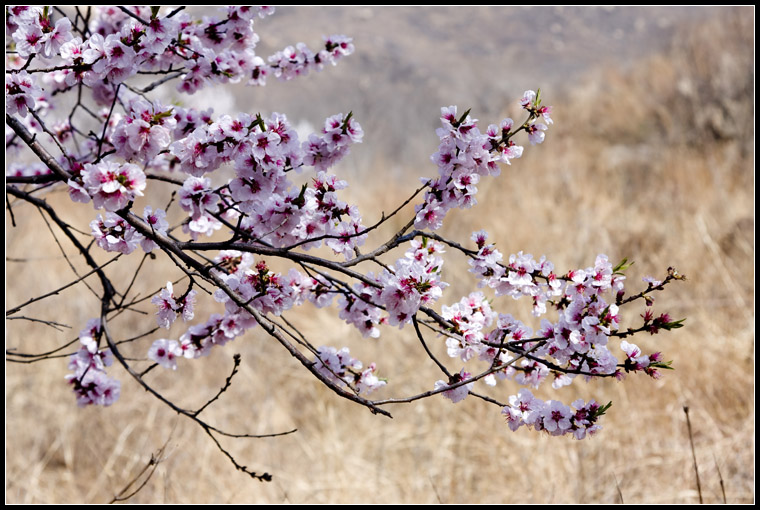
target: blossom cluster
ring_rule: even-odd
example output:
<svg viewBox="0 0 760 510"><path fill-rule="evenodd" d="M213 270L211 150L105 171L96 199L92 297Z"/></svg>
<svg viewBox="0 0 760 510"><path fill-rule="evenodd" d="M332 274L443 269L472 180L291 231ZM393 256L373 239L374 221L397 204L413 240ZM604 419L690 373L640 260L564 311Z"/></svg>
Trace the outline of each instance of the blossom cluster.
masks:
<svg viewBox="0 0 760 510"><path fill-rule="evenodd" d="M593 267L574 270L560 276L554 273L554 265L543 257L537 261L531 255L520 253L510 256L507 263L503 263L503 255L491 244L486 244L487 234L481 231L473 234L479 250L470 260L471 271L478 276L480 285L494 289L496 296L508 295L516 299L527 296L533 303L533 314L539 318L547 312L547 303L556 303L559 317L555 323L542 318L538 337L543 341L534 354L538 357L549 356L572 371L581 371L588 374L615 374L617 361L607 346L609 335L619 328L619 308L615 300L624 293L624 276L614 268L605 255L598 256ZM574 375L563 375L554 382L558 385L568 384ZM612 293L612 299L604 296Z"/></svg>
<svg viewBox="0 0 760 510"><path fill-rule="evenodd" d="M543 118L548 125L552 123L550 106L543 106L536 92L528 89L520 100L522 107L529 112L529 119L517 129L512 118L504 118L499 125L489 124L485 133L481 133L477 125L477 120L470 117L470 109L459 117L457 106L441 107L441 126L436 132L440 139L439 150L430 157L438 168L439 177L435 179L422 179L428 186L424 202L416 206L415 226L419 229L439 229L447 212L454 208L469 208L476 204L477 185L483 177L500 175L499 163L511 164L511 160L522 156L524 148L513 141L512 137L520 130L525 130L532 145L543 143L547 125L536 119Z"/></svg>
<svg viewBox="0 0 760 510"><path fill-rule="evenodd" d="M626 372L633 372L642 371L654 379L659 379L661 375L657 368L669 368L670 362L663 362L662 355L660 352L655 352L648 355L643 355L642 350L635 344L622 340L620 346L626 356L624 363L624 368ZM664 318L669 320L669 317Z"/></svg>
<svg viewBox="0 0 760 510"><path fill-rule="evenodd" d="M350 356L350 350L345 347L338 350L334 347L328 346L321 346L318 351L315 363L315 369L329 380L339 386L351 386L360 393L368 394L386 385L386 381L377 377L375 363L371 363L366 369L362 370L363 366L362 362Z"/></svg>
<svg viewBox="0 0 760 510"><path fill-rule="evenodd" d="M22 117L26 117L29 111L34 109L35 105L35 99L41 95L42 91L32 77L25 70L18 73L6 75L6 113L12 115L17 113Z"/></svg>
<svg viewBox="0 0 760 510"><path fill-rule="evenodd" d="M249 79L249 84L262 85L267 74L286 80L335 63L355 50L350 38L340 35L325 37L323 49L312 53L303 43L288 47L265 60L253 51L259 39L253 28L254 20L274 13L271 7L230 6L222 9L224 15L196 20L182 9L139 7L96 7L89 19L88 31L72 30L71 21L48 7L9 7L6 29L17 49L6 77L6 109L23 117L31 107L42 113L55 94L84 83L103 110L90 113L105 123L102 140L90 136L78 142L76 150L60 156L59 161L71 174L69 192L72 199L114 212L124 208L145 192L145 169L178 169L192 177L184 186L180 204L192 214L182 229L194 238L220 230L223 219L234 220L243 212L242 230L255 239L278 246L304 242L307 249L325 243L348 259L365 239L358 210L337 198L335 193L347 184L331 175L320 173L307 190L290 182L285 172L310 166L323 173L346 155L351 144L361 142L363 131L350 112L329 117L320 133L313 133L302 143L284 116L275 113L266 120L257 115L222 116L215 123L208 112L165 106L130 88L114 87L137 73L180 72L178 90L191 93L206 85ZM109 250L130 253L141 237L107 214L92 226L98 244ZM204 176L228 162L234 165L237 177L220 189L212 189ZM70 118L50 129L62 143L71 129ZM50 70L26 69L32 60L56 62ZM33 132L43 130L36 120L24 121ZM114 111L113 104L118 101L125 112ZM15 170L14 174L33 175L37 173ZM83 40L79 35L92 34Z"/></svg>
<svg viewBox="0 0 760 510"><path fill-rule="evenodd" d="M122 217L114 213L106 212L105 218L99 214L97 218L90 223L91 232L97 245L102 249L109 252L118 252L124 254L130 254L136 249L138 245L147 239L140 233Z"/></svg>
<svg viewBox="0 0 760 510"><path fill-rule="evenodd" d="M426 238L422 240L412 240L404 256L396 260L392 267L386 268L377 276L370 272L367 276L375 285L365 282L359 282L354 285L352 293L342 293L339 302L339 317L359 330L363 336L380 337L380 331L377 326L385 324L402 327L409 322L422 306L430 305L437 301L448 284L440 279L443 261L440 255L444 250L443 244Z"/></svg>
<svg viewBox="0 0 760 510"><path fill-rule="evenodd" d="M352 39L341 35L334 35L330 37L324 37L324 47L316 54L303 43L299 43L294 46L288 46L268 58L269 69L260 65L256 67L257 77L252 79L258 84L263 84L262 80L270 73L280 79L287 80L308 74L313 69L320 71L327 62L335 66L337 61L343 57L351 54L354 50Z"/></svg>
<svg viewBox="0 0 760 510"><path fill-rule="evenodd" d="M134 96L127 102L125 115L121 116L110 135L110 142L116 149L115 154L128 161L136 161L144 165L149 163L172 142L172 134L177 122L173 115L172 108L163 106L159 101L150 102L139 96Z"/></svg>
<svg viewBox="0 0 760 510"><path fill-rule="evenodd" d="M160 293L151 299L151 303L155 304L159 310L156 312L158 325L163 328L169 329L178 316L182 317L183 321L188 321L193 319L194 315L194 310L195 298L197 291L190 289L182 296L178 297L174 297L173 284L168 281L166 287L161 289Z"/></svg>
<svg viewBox="0 0 760 510"><path fill-rule="evenodd" d="M380 304L384 305L389 316L388 323L393 326L402 326L406 323L410 322L421 306L434 303L442 294L443 289L449 285L440 280L443 259L438 255L444 252L443 244L427 239L422 241L414 239L410 243L410 247L402 258L398 259L395 263L392 271L384 270L380 275L379 279L382 289L379 295Z"/></svg>
<svg viewBox="0 0 760 510"><path fill-rule="evenodd" d="M303 303L316 281L292 269L285 275L272 272L262 260L252 267L253 257L249 254L233 250L223 250L215 259L218 275L235 294L259 313L278 315ZM214 294L215 299L225 305L225 314L212 314L205 323L193 325L179 337L179 341L163 339L155 341L148 352L149 358L168 368L176 369L176 359L180 357L194 359L207 355L213 347L223 345L257 325L255 318L244 308L240 306L223 290L219 289ZM167 286L151 299L158 306L157 317L160 326L168 328L180 313L186 321L193 318L195 291L190 290L179 299L175 299L171 283L167 282Z"/></svg>
<svg viewBox="0 0 760 510"><path fill-rule="evenodd" d="M605 406L601 406L593 400L586 403L581 399L574 401L571 407L555 400L545 401L536 397L527 389L521 389L518 395L514 395L509 398L509 404L502 409L502 413L505 417L511 430L515 431L524 425L537 431L543 431L554 436L572 434L574 438L580 440L597 432L602 427L596 423L598 419L606 410Z"/></svg>
<svg viewBox="0 0 760 510"><path fill-rule="evenodd" d="M278 316L283 312L303 303L313 281L294 269L290 269L287 275L272 272L263 260L255 264L253 269L239 270L235 273L221 276L229 288L234 291L238 297L262 314L272 314ZM217 301L224 303L228 312L237 313L241 311L239 307L223 290L218 290L214 293Z"/></svg>
<svg viewBox="0 0 760 510"><path fill-rule="evenodd" d="M482 292L474 292L451 306L442 305L441 314L449 326L445 333L448 356L465 361L476 358L487 362L491 368L483 380L493 386L498 379L512 379L521 385L537 388L553 374L552 388L556 389L569 384L580 373L588 380L596 375L624 378L624 372L643 372L654 378L660 378L659 368L670 368L659 352L644 356L639 347L624 340L618 344L625 356L622 364L613 353L609 341L619 328L619 305L625 293L622 263L614 268L605 255L599 255L592 267L570 271L560 276L554 273L554 265L543 257L539 260L521 252L510 256L507 262L493 244L487 244L487 232L479 231L471 235L479 250L470 254L470 271L479 277L481 287L492 287L496 296L527 297L533 301L533 315L540 317L547 313L547 304L553 304L559 318L554 323L542 317L540 329L536 332L510 315L496 313ZM603 412L596 403L573 402L574 411L560 402L536 399L526 388L513 398L503 412L513 430L525 425L557 435L572 433L578 440L599 429L596 420ZM644 323L641 329L652 333L681 326L681 321L672 321L667 313L656 317L648 310L642 317ZM457 403L465 398L474 385L471 381L443 392L445 397ZM447 382L438 381L434 388L441 389L469 379L471 375L463 369ZM662 282L645 276L649 291L662 287Z"/></svg>
<svg viewBox="0 0 760 510"><path fill-rule="evenodd" d="M7 17L6 22L7 30L10 30L16 49L20 56L25 57L35 54L48 58L55 56L60 50L62 45L72 37L70 20L65 17L59 18L54 24L51 19L48 7L13 6L6 10Z"/></svg>
<svg viewBox="0 0 760 510"><path fill-rule="evenodd" d="M96 405L111 406L120 396L121 382L108 376L105 369L113 363L113 357L109 349L99 350L98 341L102 334L102 327L100 319L91 319L79 335L80 347L78 351L71 355L68 368L74 372L67 375L66 380L71 384L76 397L78 406Z"/></svg>
<svg viewBox="0 0 760 510"><path fill-rule="evenodd" d="M272 272L263 260L255 264L250 254L233 250L222 250L215 260L219 275L236 296L261 314L279 315L283 312L301 304L307 299L319 306L327 306L332 300L331 292L324 291L330 286L327 282L305 276L292 268L287 275ZM154 342L148 352L148 358L169 369L176 369L178 358L192 359L207 355L214 346L221 346L257 325L255 318L220 289L215 292L214 298L225 305L225 314L212 314L205 323L192 326L176 340L160 339ZM349 385L361 393L368 393L385 385L387 381L377 378L376 366L373 362L365 369L360 361L351 357L347 348L339 350L325 346L319 349L316 369L329 380L341 385ZM159 325L170 324L176 319L177 311L182 309L173 297L171 284L167 282L167 286L151 301L157 305Z"/></svg>
<svg viewBox="0 0 760 510"><path fill-rule="evenodd" d="M358 282L353 285L352 293L341 293L338 301L339 317L347 323L353 326L365 337L378 338L381 333L378 325L387 323L388 319L384 316L383 309L378 306L381 288L366 282ZM315 288L317 292L321 292L322 302L326 302L333 294L329 292L330 286L322 285ZM371 272L367 275L371 278L375 276Z"/></svg>
<svg viewBox="0 0 760 510"><path fill-rule="evenodd" d="M196 20L187 12L165 8L158 11L146 6L131 6L132 16L117 7L103 6L96 9L89 26L90 37L83 39L72 30L71 21L65 16L53 22L51 9L34 6L14 6L7 10L6 31L12 36L19 58L33 57L49 59L60 57L63 62L51 75L57 87L66 88L81 83L94 89L94 97L106 105L113 97L112 85L121 83L141 70L158 72L181 68L182 74L176 89L192 94L201 88L215 84L245 81L251 85L264 85L269 74L285 80L323 68L325 64L333 64L354 50L351 39L340 35L325 37L323 47L314 53L301 43L286 48L265 59L257 55L254 49L259 39L253 28L255 17L267 17L275 11L270 7L230 6L223 9L224 17L204 16L202 20Z"/></svg>
<svg viewBox="0 0 760 510"><path fill-rule="evenodd" d="M139 245L146 253L150 253L157 245L153 240L144 236L140 233L122 217L115 213L106 210L105 217L99 214L97 218L90 223L91 233L97 245L105 251L126 254L132 253ZM168 227L165 211L159 209L154 212L150 206L146 206L144 212L144 219L155 233L165 234Z"/></svg>
<svg viewBox="0 0 760 510"><path fill-rule="evenodd" d="M284 311L302 303L312 281L293 269L285 276L270 271L263 262L257 263L255 269L249 269L243 259L243 254L230 250L226 250L216 259L220 267L231 268L230 260L236 265L230 273L222 275L226 284L260 313L279 315ZM247 311L233 302L225 292L219 290L213 295L217 300L225 304L225 314L213 313L205 323L190 326L188 330L180 336L178 341L164 339L156 340L149 350L148 357L165 367L175 369L177 358L195 359L207 355L214 346L222 346L257 325L255 318ZM177 303L171 294L171 288L169 284L152 301L159 306L158 315L160 325L174 321L179 312L191 319L194 291L190 291Z"/></svg>
<svg viewBox="0 0 760 510"><path fill-rule="evenodd" d="M54 21L55 10L45 7L13 6L7 10L6 33L14 41L16 52L10 56L10 71L6 73L6 106L9 113L25 117L29 108L36 108L39 113L51 103L53 95L83 84L92 91L92 96L104 110L90 113L108 120L107 143L124 159L142 164L167 165L167 160L161 152L173 141L167 138L175 119L158 102L152 102L116 86L137 73L180 73L178 89L188 93L213 84L246 80L251 84L263 85L262 77L271 74L284 79L332 64L354 51L351 39L340 35L325 37L324 47L316 53L301 51L304 56L298 57L281 52L269 58L269 65L253 51L259 37L253 30L254 18L271 15L275 10L270 7L231 6L224 8L222 17L207 16L198 21L182 9L135 7L94 7L85 31L72 29L70 20L64 16ZM104 148L94 137L87 137L78 147L82 154L71 154L62 162L67 167L71 161L98 163ZM35 69L26 70L32 60L56 64L45 72ZM124 115L111 110L117 90L126 111ZM71 126L65 125L50 131L64 133L71 132ZM42 131L35 121L24 120L35 131ZM92 34L84 40L76 34Z"/></svg>
<svg viewBox="0 0 760 510"><path fill-rule="evenodd" d="M302 243L306 249L319 246L323 238L328 246L348 259L366 238L358 209L339 199L336 193L347 186L346 182L325 171L347 155L352 144L361 142L364 132L351 114L340 114L329 117L320 133L312 133L306 141L300 142L297 134L284 115L274 113L267 119L242 113L235 118L227 116L194 128L191 133L170 144L170 151L177 161L181 170L190 175L185 182L180 193L180 205L192 215L188 228L194 238L201 233L211 234L222 226L215 213L224 213L232 220L242 213L239 229L251 238L279 247ZM236 173L223 191L212 188L210 179L203 175L231 162ZM301 172L309 166L318 172L311 182L299 187L288 178L288 171ZM177 122L175 137L196 123ZM183 118L189 117L185 110L178 109L177 115Z"/></svg>
<svg viewBox="0 0 760 510"><path fill-rule="evenodd" d="M179 340L161 339L154 341L148 351L148 358L158 363L163 367L176 370L178 358L195 359L208 355L214 346L221 346L240 335L247 329L254 327L256 323L252 316L246 312L235 314L228 314L222 315L217 313L211 314L206 322L190 326L187 331L180 336Z"/></svg>
<svg viewBox="0 0 760 510"><path fill-rule="evenodd" d="M510 296L515 299L526 297L532 301L533 315L540 317L547 313L547 303L554 303L559 318L554 323L543 317L536 337L531 338L534 332L509 316L500 316L497 322L502 325L488 333L480 333L487 325L488 319L461 313L462 305L443 316L447 317L460 312L452 321L464 333L474 330L479 334L456 334L451 340L450 355L464 353L463 360L472 353L483 357L483 352L492 352L494 345L518 344L520 351L531 349L534 358L550 359L570 372L582 372L588 376L596 374L612 375L618 372L618 361L608 347L609 338L619 327L619 308L615 301L624 291L624 276L616 271L605 255L598 256L593 267L571 271L561 276L555 275L553 264L544 257L539 260L521 252L510 256L507 263L503 263L503 255L491 244L486 244L487 234L481 230L472 235L479 249L470 259L471 272L477 275L481 285L494 289L496 296ZM547 365L524 358L518 367L508 366L506 376L520 371L520 376L536 387L550 374ZM557 387L569 384L576 375L572 373L557 373L553 385ZM515 355L500 349L500 360L507 364ZM606 296L612 293L612 300Z"/></svg>
<svg viewBox="0 0 760 510"><path fill-rule="evenodd" d="M87 203L91 198L96 209L104 208L108 211L117 211L125 207L138 196L142 196L146 185L146 177L141 168L136 165L128 163L120 164L111 160L104 160L97 164L85 164L80 172L69 180L69 193L73 201Z"/></svg>
<svg viewBox="0 0 760 510"><path fill-rule="evenodd" d="M473 375L463 369L459 372L454 374L450 377L448 382L441 380L436 381L434 387L435 391L444 390L440 393L446 398L455 403L459 402L465 399L474 386L474 382L458 384L469 379Z"/></svg>
<svg viewBox="0 0 760 510"><path fill-rule="evenodd" d="M436 131L441 141L437 152L431 156L432 161L438 166L439 178L427 182L428 189L423 204L418 204L415 208L416 215L415 228L436 230L441 227L446 213L453 208L469 208L476 203L475 196L480 178L489 175L497 175L500 171L495 158L491 158L489 137L481 133L477 127L477 121L469 116L469 110L457 118L457 106L441 107L441 119L442 127Z"/></svg>

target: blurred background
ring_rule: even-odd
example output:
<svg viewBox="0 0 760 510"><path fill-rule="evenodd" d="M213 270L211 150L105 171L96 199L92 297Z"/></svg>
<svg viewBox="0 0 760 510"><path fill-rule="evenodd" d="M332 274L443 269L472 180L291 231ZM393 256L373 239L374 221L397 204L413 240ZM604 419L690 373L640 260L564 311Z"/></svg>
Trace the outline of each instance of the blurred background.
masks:
<svg viewBox="0 0 760 510"><path fill-rule="evenodd" d="M109 409L78 409L65 381L66 357L29 365L6 363L6 503L105 503L128 484L163 444L168 444L154 475L131 503L699 503L684 405L689 407L703 501L713 503L754 502L754 7L278 7L274 16L256 23L263 57L299 40L316 49L324 33L353 36L356 52L335 67L288 83L271 80L265 88L228 87L201 92L185 102L220 113L281 111L305 132L320 128L326 116L351 110L365 131L364 141L334 171L350 182L346 200L360 205L367 225L399 205L425 177L437 173L428 157L437 150L440 107L456 104L486 126L507 116L522 121L518 100L525 90L539 88L555 119L542 146L526 146L524 157L503 168L501 177L481 181L477 207L449 214L441 234L465 242L473 230L486 229L504 256L521 251L549 258L559 271L592 265L598 253L636 261L627 274L633 290L647 274L662 278L670 265L689 278L658 295L654 310L688 320L681 330L633 339L647 352L660 350L676 369L657 381L642 377L571 385L557 393L538 392L543 398L612 400L600 434L580 442L521 430L511 433L496 408L472 397L457 405L439 397L391 407L392 421L334 396L266 335L254 330L200 361L181 363L176 373L152 372L151 384L191 409L213 396L231 370L233 352L244 360L230 390L203 415L226 431L262 434L299 428L297 433L274 439L222 440L222 444L253 471L273 473L273 482L261 484L236 471L200 429L143 392L119 367L111 370L122 382L122 399ZM375 362L390 384L372 397L404 396L430 389L440 376L421 351L411 329L384 328L380 339L363 339L331 311L306 306L288 316L315 345L349 346L355 358ZM16 227L6 229L6 308L67 283L73 276L36 210L14 208ZM64 333L26 321L6 321L6 348L43 353L71 340L98 311L99 302L81 285L30 307L26 314L71 325ZM452 285L439 304L451 304L474 286L465 261L451 253L443 275ZM161 256L144 271L134 291L147 293L182 274ZM145 315L123 314L113 324L122 339L152 327L152 306L144 304ZM64 192L45 196L85 232L94 210L69 203ZM497 310L529 320L529 310L510 300L498 302ZM129 281L140 259L134 256L109 274ZM412 208L368 242L381 241L411 217ZM505 383L490 394L503 400L518 389ZM219 309L210 299L196 314L197 321ZM129 354L142 359L150 342L142 341ZM167 335L177 339L184 327L177 323Z"/></svg>

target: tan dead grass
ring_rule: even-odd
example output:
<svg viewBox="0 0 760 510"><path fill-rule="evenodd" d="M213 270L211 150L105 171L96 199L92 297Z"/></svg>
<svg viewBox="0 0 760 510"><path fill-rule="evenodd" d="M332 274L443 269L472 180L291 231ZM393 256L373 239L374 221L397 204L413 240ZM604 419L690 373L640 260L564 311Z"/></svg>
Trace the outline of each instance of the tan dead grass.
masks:
<svg viewBox="0 0 760 510"><path fill-rule="evenodd" d="M262 434L299 428L296 434L273 439L221 441L239 460L258 472L272 472L275 481L262 485L237 472L197 426L178 417L115 368L123 384L121 401L109 409L77 409L65 381L66 358L29 365L6 364L6 501L16 503L92 503L109 501L167 440L169 445L154 476L132 503L619 503L618 486L626 503L695 503L697 495L683 406L689 405L705 501L722 502L717 469L724 480L729 503L754 502L754 237L753 152L749 132L715 134L725 118L697 123L695 111L705 96L689 96L685 79L706 95L717 65L746 74L748 68L725 57L745 58L746 25L734 18L730 24L704 27L678 52L642 61L628 74L605 69L590 77L588 86L563 98L552 98L557 123L544 144L503 170L503 177L483 184L476 209L450 216L444 233L465 240L474 229L486 228L502 253L526 252L546 255L560 270L590 265L597 253L636 261L628 276L634 288L644 274L660 275L671 264L690 279L658 296L656 308L687 319L687 328L635 341L648 350L662 350L677 368L658 381L631 378L624 384L612 382L578 383L557 395L568 402L577 396L614 402L599 436L580 442L507 429L497 409L471 398L455 406L440 397L392 407L393 419L376 416L328 392L267 336L255 330L201 361L181 363L176 374L152 373L151 382L183 405L194 406L212 396L232 368L232 353L241 353L243 364L230 391L203 415L224 430ZM307 306L298 315L288 314L316 344L347 345L360 360L375 360L391 384L379 396L406 395L429 389L440 374L423 357L410 330L385 329L379 340L364 340L336 318ZM73 279L38 214L28 206L14 206L16 227L6 229L7 256L30 256L31 263L6 262L7 305L14 305ZM37 323L6 321L6 347L41 353L72 339L97 308L97 300L82 286L28 307L24 315L62 321L73 328L61 334ZM348 190L367 211L390 211L416 182L416 170L398 186L383 179L385 165L377 160L363 183ZM162 255L135 289L145 295L179 274ZM152 326L152 319L130 313L113 321L116 337L127 338ZM450 257L446 275L454 288L463 291L471 286L462 258ZM752 95L735 99L748 111L726 108L728 119L741 124L753 110ZM91 219L92 209L67 207L65 215L81 227ZM132 255L121 268L110 268L116 281L130 276L139 257ZM145 341L126 352L144 358ZM687 55L708 53L696 67ZM51 203L66 204L65 195L47 196ZM61 241L77 266L84 270L70 246ZM181 333L181 324L169 332L174 338Z"/></svg>

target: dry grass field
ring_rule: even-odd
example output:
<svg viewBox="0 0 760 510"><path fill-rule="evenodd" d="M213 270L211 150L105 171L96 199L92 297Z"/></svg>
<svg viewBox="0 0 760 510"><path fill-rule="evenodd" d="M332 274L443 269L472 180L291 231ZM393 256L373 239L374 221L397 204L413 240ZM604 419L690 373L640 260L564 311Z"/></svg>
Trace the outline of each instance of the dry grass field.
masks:
<svg viewBox="0 0 760 510"><path fill-rule="evenodd" d="M557 62L527 67L510 40L499 58L499 41L483 33L485 55L476 55L477 25L456 21L458 11L399 10L399 30L390 30L386 11L355 10L342 19L333 11L313 15L314 27L298 31L296 8L260 24L262 41L318 43L319 33L356 32L357 53L335 67L296 83L270 83L265 90L236 90L230 105L255 111L275 110L313 122L349 108L365 129L365 140L340 167L350 182L349 201L360 204L367 224L397 206L422 177L436 172L428 157L438 147L434 131L440 107L456 103L486 125L508 114L521 118L515 101L528 88L541 87L556 119L543 145L530 148L497 178L483 181L475 209L450 213L442 234L465 242L473 230L486 229L502 253L545 254L560 271L592 265L597 253L636 261L627 276L634 289L645 275L662 276L669 265L688 277L657 296L655 310L687 318L685 328L632 340L648 351L661 350L675 368L659 380L631 376L625 381L580 382L543 398L612 400L600 433L586 441L550 437L522 429L511 433L497 408L472 397L456 405L439 397L388 407L394 419L376 415L329 392L259 328L202 359L182 362L176 373L152 371L149 382L182 405L194 407L212 397L231 371L233 354L240 353L243 362L230 390L203 414L211 422L231 432L263 434L299 429L295 434L266 439L221 439L223 445L251 470L273 474L271 483L259 483L236 471L201 429L142 390L119 366L110 369L122 382L121 399L110 408L78 408L65 381L67 358L60 357L29 365L6 362L6 503L101 503L111 501L164 445L156 472L129 503L699 503L684 406L688 405L703 502L753 503L755 498L754 129L754 8L722 8L708 16L682 16L639 52L611 36L626 52L624 59L602 53L593 59L566 34L574 11L542 28L548 40L525 48L556 53ZM354 357L376 363L389 384L372 397L404 396L431 389L440 375L419 347L411 329L384 328L380 339L364 339L334 313L307 305L287 315L315 345L349 346ZM38 211L14 203L15 228L6 213L6 309L75 278ZM99 301L81 284L24 309L24 315L70 325L62 333L40 323L6 319L6 348L43 353L72 340L99 308ZM145 296L182 275L163 254L144 269L133 291ZM440 303L448 305L473 286L465 260L452 254L443 272L452 285ZM151 304L140 306L149 315L124 314L113 321L114 335L125 339L154 327ZM44 196L83 231L95 214L90 205L70 204L64 192ZM129 281L141 257L134 253L108 269L114 281ZM474 9L479 21L505 25L517 11ZM454 36L445 38L428 27L412 32L429 13L431 25L443 16ZM196 320L220 309L212 299L200 300ZM528 318L526 309L503 300L498 311ZM125 348L128 355L144 359L150 339ZM651 25L666 16L643 8L635 15ZM60 241L78 269L84 269L72 246ZM409 218L411 207L404 218L370 239L378 240ZM517 385L496 387L502 399L517 391ZM563 56L583 60L583 69L571 69ZM163 183L152 183L157 197L169 197ZM176 323L168 334L177 339L184 327ZM418 57L414 49L430 53L430 60Z"/></svg>

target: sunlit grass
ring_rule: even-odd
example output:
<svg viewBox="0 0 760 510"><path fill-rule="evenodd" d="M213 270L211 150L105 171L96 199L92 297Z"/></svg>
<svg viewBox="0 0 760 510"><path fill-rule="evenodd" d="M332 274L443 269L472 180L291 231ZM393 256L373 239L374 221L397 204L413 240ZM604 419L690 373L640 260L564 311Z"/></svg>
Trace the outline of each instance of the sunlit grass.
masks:
<svg viewBox="0 0 760 510"><path fill-rule="evenodd" d="M661 350L677 369L658 380L631 377L623 384L611 381L575 384L556 395L569 403L576 396L614 402L598 435L582 442L508 429L497 409L471 397L456 406L441 397L389 408L392 420L335 397L262 331L254 330L201 360L181 362L176 374L154 369L149 381L183 406L199 405L215 394L231 370L233 353L241 353L243 363L231 389L203 416L230 432L263 434L299 428L296 434L273 439L221 441L250 470L273 473L274 481L261 484L236 471L199 428L147 394L118 368L111 369L122 382L122 399L110 408L78 409L65 381L66 357L29 365L6 363L6 503L93 503L110 501L168 440L167 448L152 479L130 502L165 503L618 503L622 494L625 503L695 503L698 499L683 406L689 405L704 501L722 503L719 468L729 503L751 503L754 499L754 229L752 94L752 24L735 16L686 33L672 52L639 61L629 72L603 68L588 76L588 85L552 98L556 122L542 147L531 147L497 179L483 180L475 209L451 214L442 234L465 241L473 230L485 228L504 255L521 251L549 257L560 271L592 265L597 253L636 261L628 273L632 289L647 275L661 276L671 264L689 278L658 296L654 309L687 319L685 328L636 341L647 350ZM440 375L422 352L410 329L384 328L380 340L364 339L329 311L306 306L287 315L315 345L348 345L354 357L376 363L389 384L378 396L402 396L429 389ZM16 206L13 229L6 213L6 257L30 259L26 263L6 261L6 308L75 279L38 213L27 206ZM18 320L6 322L6 348L42 353L72 339L99 308L99 301L82 285L28 307L24 315L66 323L72 328L61 333L41 324ZM387 180L388 159L362 160L361 185L351 182L350 201L361 204L368 222L393 209L432 167L402 168L398 184ZM474 286L464 259L449 253L443 277L453 286L442 302L449 305ZM145 271L134 291L147 295L182 274L161 254ZM150 315L125 314L114 321L115 335L124 339L154 327L151 305L138 307ZM45 196L83 230L95 214L88 206L70 207L63 192ZM141 256L134 254L111 272L115 282L130 278ZM498 301L498 312L527 315L520 302ZM197 307L198 320L220 309L209 297ZM124 351L143 359L149 342L142 341ZM80 273L87 271L71 248L61 241ZM158 333L177 338L182 324ZM500 395L516 393L516 387L503 385Z"/></svg>

